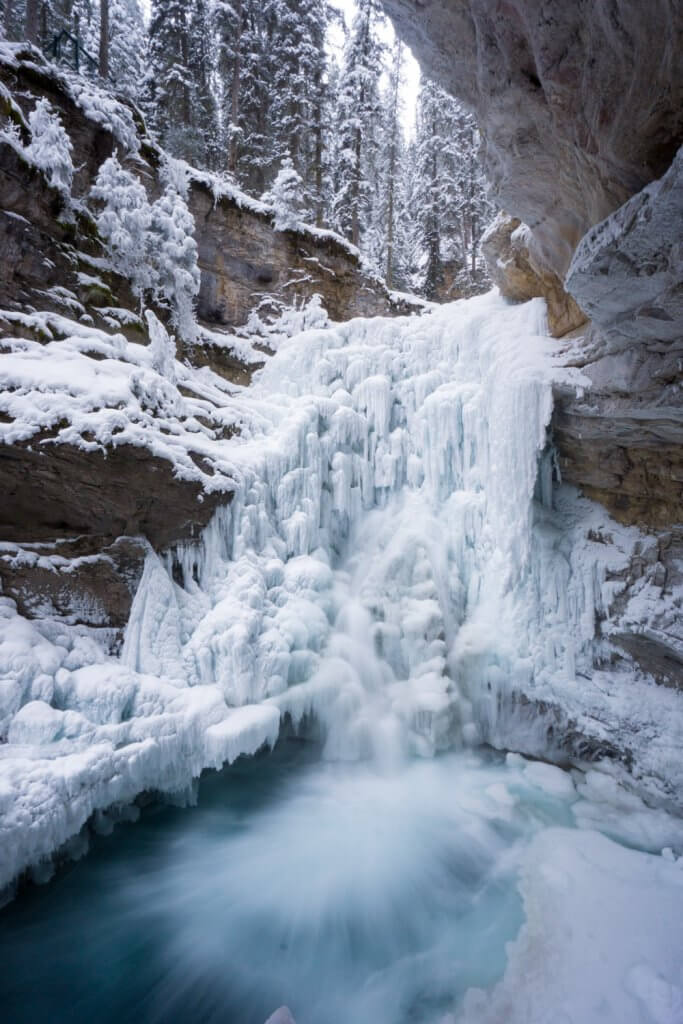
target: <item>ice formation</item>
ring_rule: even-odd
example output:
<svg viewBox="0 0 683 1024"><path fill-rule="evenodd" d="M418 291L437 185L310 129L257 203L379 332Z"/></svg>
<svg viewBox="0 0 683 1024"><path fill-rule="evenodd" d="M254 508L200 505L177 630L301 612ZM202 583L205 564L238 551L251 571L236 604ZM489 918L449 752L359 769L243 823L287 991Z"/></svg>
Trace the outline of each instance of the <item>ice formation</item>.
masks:
<svg viewBox="0 0 683 1024"><path fill-rule="evenodd" d="M285 715L298 727L314 719L324 734L327 757L349 759L372 755L386 763L481 739L514 746L514 729L526 728L548 745L540 708L521 719L514 694L525 693L549 706L560 695L589 733L600 716L579 679L592 663L597 608L607 636L614 584L607 579L607 562L571 546L552 518L546 433L552 406L551 380L560 374L580 385L578 373L555 367L541 300L512 308L494 293L415 318L358 320L284 338L250 389L220 388L213 374L180 366L160 378L149 351L88 329L44 346L20 341L8 364L16 387L6 397L22 438L59 416L73 444L109 440L114 429L130 443L147 445L187 475L202 474L188 453L198 452L214 466L205 485L234 492L198 541L181 545L161 557L150 551L119 660L105 656L88 634L52 620L22 621L8 599L0 599L3 744L0 748L0 886L72 839L94 811L127 803L143 790L184 791L206 766L219 766L274 742ZM643 754L645 767L674 779L675 715L668 723L669 747L656 730L678 695L659 692ZM634 682L629 699L611 707L609 685L596 691L619 721L637 701L641 721L648 722L650 687ZM239 425L239 435L222 442L197 419L209 400L216 414ZM608 552L615 565L626 558L639 535L624 529ZM106 360L88 361L81 350L96 345ZM177 390L189 381L197 400ZM51 372L51 391L41 382Z"/></svg>

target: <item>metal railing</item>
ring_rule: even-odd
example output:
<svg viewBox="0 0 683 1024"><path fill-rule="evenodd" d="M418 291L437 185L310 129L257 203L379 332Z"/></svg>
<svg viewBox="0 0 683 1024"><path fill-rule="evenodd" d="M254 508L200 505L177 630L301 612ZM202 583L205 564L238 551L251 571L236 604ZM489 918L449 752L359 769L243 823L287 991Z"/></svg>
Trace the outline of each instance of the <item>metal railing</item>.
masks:
<svg viewBox="0 0 683 1024"><path fill-rule="evenodd" d="M62 29L53 39L49 48L49 53L55 61L65 64L77 73L97 75L99 71L99 62L85 50L78 35L74 35L66 29Z"/></svg>

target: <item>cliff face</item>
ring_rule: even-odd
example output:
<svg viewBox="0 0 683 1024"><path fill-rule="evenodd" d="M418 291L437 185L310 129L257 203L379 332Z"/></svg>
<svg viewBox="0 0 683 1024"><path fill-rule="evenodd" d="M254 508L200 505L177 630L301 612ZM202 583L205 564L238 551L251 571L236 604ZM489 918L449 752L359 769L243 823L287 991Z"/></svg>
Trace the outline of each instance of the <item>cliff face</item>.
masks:
<svg viewBox="0 0 683 1024"><path fill-rule="evenodd" d="M299 306L317 292L331 319L406 311L405 303L393 301L381 283L364 275L356 252L331 233L307 229L276 233L268 209L224 182L185 167L188 207L194 218L201 279L197 313L203 328L194 344L176 343L187 372L183 380L163 381L150 366L148 329L128 280L114 271L99 240L89 191L103 162L113 154L143 183L151 201L163 192L164 155L146 134L139 113L49 66L36 49L4 45L0 53L0 131L0 178L0 248L0 368L4 385L0 398L0 543L1 590L26 614L52 614L102 630L113 629L118 644L140 576L148 543L158 551L198 533L233 493L228 470L220 466L220 441L239 428L225 419L226 397L248 381L264 356L225 331L242 325L262 300ZM42 96L57 110L73 147L74 181L69 199L23 153L31 134L26 119ZM122 357L121 335L132 344L128 356ZM41 360L45 381L31 371ZM154 307L161 320L168 323L168 310Z"/></svg>
<svg viewBox="0 0 683 1024"><path fill-rule="evenodd" d="M384 6L428 74L470 105L476 113L482 133L486 168L500 206L529 225L543 263L563 278L580 239L592 227L669 167L683 138L683 73L680 56L683 39L683 9L672 0L566 3L556 0L384 0Z"/></svg>
<svg viewBox="0 0 683 1024"><path fill-rule="evenodd" d="M643 678L668 687L683 688L682 576L683 558L683 150L683 63L683 7L672 0L568 3L531 0L384 0L384 7L428 74L470 105L479 119L484 162L498 203L507 212L495 222L483 243L492 275L504 295L518 302L537 294L547 298L549 326L567 363L581 368L585 387L557 387L550 439L560 477L608 510L613 526L599 508L595 513L603 524L597 529L581 502L566 514L565 487L555 497L571 561L597 565L599 550L619 551L621 526L640 529L641 537L613 575L614 599L596 617L593 671L616 673L622 687ZM571 694L566 693L556 708L565 750L578 752L582 742L572 725ZM629 733L638 731L637 721L618 727L605 719L603 727L615 737L613 756L629 761ZM523 689L512 699L542 718L544 711L532 693ZM604 617L621 623L604 636Z"/></svg>
<svg viewBox="0 0 683 1024"><path fill-rule="evenodd" d="M290 303L307 299L317 292L332 319L348 319L356 315L385 315L409 310L392 299L381 282L364 274L357 251L333 233L303 226L297 231L275 232L268 208L230 185L187 167L188 206L194 217L202 278L198 304L199 319L233 328L244 324L261 299L266 296ZM47 291L54 282L76 293L88 306L101 307L78 279L72 252L99 255L95 228L84 209L72 224L60 217L64 200L7 143L0 144L0 170L3 200L0 241L13 257L3 262L0 279L0 309L49 308ZM15 49L0 59L0 79L7 114L13 106L19 116L28 114L40 97L45 97L60 114L73 145L74 199L85 198L103 161L115 152L144 184L151 198L163 190L159 174L164 155L146 134L138 113L120 104L130 136L122 146L122 127L108 122L107 115L79 102L73 83L61 78L36 51ZM126 281L118 278L113 286L125 305L134 306Z"/></svg>

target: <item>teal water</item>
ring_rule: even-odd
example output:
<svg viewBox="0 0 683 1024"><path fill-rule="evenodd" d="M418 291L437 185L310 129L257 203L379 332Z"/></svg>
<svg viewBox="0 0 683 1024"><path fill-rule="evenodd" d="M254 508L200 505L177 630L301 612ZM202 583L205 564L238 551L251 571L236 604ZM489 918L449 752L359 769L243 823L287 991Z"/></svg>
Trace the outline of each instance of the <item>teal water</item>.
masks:
<svg viewBox="0 0 683 1024"><path fill-rule="evenodd" d="M289 1004L299 1024L428 1024L458 1004L468 986L492 986L505 969L505 943L516 935L524 917L516 885L518 859L533 834L549 824L572 824L570 804L527 785L495 754L449 754L430 761L412 761L388 775L370 764L320 763L316 748L292 741L280 745L274 754L246 760L202 779L197 806L183 809L164 806L146 808L137 824L119 825L112 836L94 838L87 858L62 870L47 886L28 888L0 914L0 1018L6 1024L126 1024L261 1024L278 1005Z"/></svg>

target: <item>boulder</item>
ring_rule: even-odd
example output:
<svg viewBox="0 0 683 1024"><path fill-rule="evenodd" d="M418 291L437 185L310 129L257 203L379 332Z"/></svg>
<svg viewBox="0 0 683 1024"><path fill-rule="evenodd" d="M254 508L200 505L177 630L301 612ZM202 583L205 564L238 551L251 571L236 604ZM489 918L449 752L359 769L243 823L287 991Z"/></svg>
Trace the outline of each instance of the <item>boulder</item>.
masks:
<svg viewBox="0 0 683 1024"><path fill-rule="evenodd" d="M586 316L571 296L567 294L558 276L534 258L531 231L516 218L501 212L483 236L481 245L491 279L504 296L514 301L526 301L535 297L545 297L548 308L548 327L553 336L560 337L586 323Z"/></svg>

